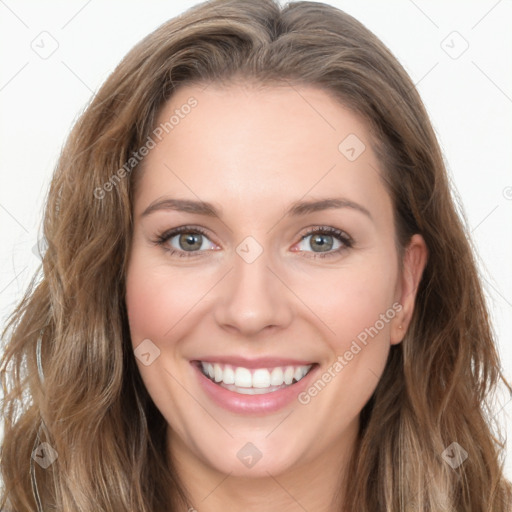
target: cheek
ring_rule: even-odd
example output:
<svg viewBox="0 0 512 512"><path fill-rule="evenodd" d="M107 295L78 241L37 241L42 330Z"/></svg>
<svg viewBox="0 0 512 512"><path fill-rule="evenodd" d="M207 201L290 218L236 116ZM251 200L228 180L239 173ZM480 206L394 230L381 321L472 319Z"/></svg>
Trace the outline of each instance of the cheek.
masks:
<svg viewBox="0 0 512 512"><path fill-rule="evenodd" d="M375 261L370 264L366 261L341 269L324 279L308 282L308 305L311 309L324 323L329 329L332 349L337 353L347 350L353 340L359 337L364 340L365 335L370 330L374 337L387 338L390 326L390 321L396 313L393 307L397 275L393 263L393 259L388 259L385 265ZM379 333L375 334L375 327Z"/></svg>
<svg viewBox="0 0 512 512"><path fill-rule="evenodd" d="M188 378L183 369L173 363L179 356L180 345L174 339L179 339L183 331L190 328L187 313L198 299L198 291L193 287L185 285L183 278L176 279L177 273L172 274L164 265L155 263L148 254L141 250L134 249L126 275L126 304L132 347L135 348L145 340L150 340L161 352L147 366L136 357L136 363L145 386L155 404L168 420L173 417L173 427L186 437L186 431L182 418L175 413L180 409L180 404L187 403L188 397L179 384ZM153 348L148 349L154 355Z"/></svg>
<svg viewBox="0 0 512 512"><path fill-rule="evenodd" d="M147 338L154 340L158 339L165 330L171 327L170 323L171 319L170 313L173 309L171 304L166 304L166 300L162 300L159 287L155 288L155 281L152 275L141 271L134 266L128 274L126 288L126 304L131 335L132 335L132 343L135 347L142 339Z"/></svg>
<svg viewBox="0 0 512 512"><path fill-rule="evenodd" d="M156 265L151 263L151 259L135 252L131 260L126 279L126 304L133 346L145 338L160 340L169 337L169 332L175 328L193 307L201 295L201 291L197 286L198 276L189 275L185 273L175 272L171 273L165 265L160 264Z"/></svg>
<svg viewBox="0 0 512 512"><path fill-rule="evenodd" d="M317 380L298 398L301 404L311 404L316 414L330 417L330 423L325 430L334 436L340 425L344 425L357 416L374 391L385 367L390 347L390 327L398 306L393 307L394 285L395 274L390 270L386 273L377 267L370 271L366 266L366 271L357 272L355 268L344 274L342 283L331 288L328 293L330 299L327 310L325 304L325 292L312 307L324 307L323 314L330 331L328 335L326 330L325 342L329 349ZM322 395L318 400L314 397Z"/></svg>

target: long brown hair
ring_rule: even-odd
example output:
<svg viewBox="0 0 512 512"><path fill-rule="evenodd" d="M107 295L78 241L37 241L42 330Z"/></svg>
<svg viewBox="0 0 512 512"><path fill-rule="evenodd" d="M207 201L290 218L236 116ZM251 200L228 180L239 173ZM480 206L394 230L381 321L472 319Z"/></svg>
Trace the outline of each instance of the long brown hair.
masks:
<svg viewBox="0 0 512 512"><path fill-rule="evenodd" d="M295 2L281 8L276 1L210 0L165 23L134 47L108 78L72 130L54 174L44 212L44 234L48 247L42 262L42 275L35 275L23 299L9 319L1 337L6 340L2 364L4 438L1 465L4 487L0 506L16 512L42 510L94 512L152 512L169 510L168 495L185 497L185 490L166 455L166 422L149 397L133 359L124 300L124 281L132 230L133 187L138 168L134 154L147 143L159 111L178 86L195 83L226 82L237 79L263 84L301 84L319 87L361 116L370 127L393 202L400 251L414 233L422 234L430 256L419 287L413 319L403 342L392 347L382 379L362 412L360 433L344 496L346 510L362 512L433 511L509 511L512 504L510 484L503 478L501 445L492 428L491 394L503 379L471 244L455 208L440 148L414 84L387 48L358 21L336 8L316 2ZM59 457L45 469L34 463L33 450L46 441ZM443 455L455 441L469 454L466 460L454 469Z"/></svg>

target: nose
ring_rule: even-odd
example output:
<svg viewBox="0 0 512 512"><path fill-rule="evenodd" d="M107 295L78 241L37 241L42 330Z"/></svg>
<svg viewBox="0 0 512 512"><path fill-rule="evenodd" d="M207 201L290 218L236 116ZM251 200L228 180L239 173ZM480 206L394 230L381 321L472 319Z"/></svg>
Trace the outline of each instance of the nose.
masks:
<svg viewBox="0 0 512 512"><path fill-rule="evenodd" d="M264 250L256 260L249 262L238 254L234 255L233 267L224 279L216 299L215 316L217 324L226 330L234 331L245 337L255 336L261 331L273 329L282 329L288 326L292 318L292 301L293 294L287 287L285 278L271 266Z"/></svg>

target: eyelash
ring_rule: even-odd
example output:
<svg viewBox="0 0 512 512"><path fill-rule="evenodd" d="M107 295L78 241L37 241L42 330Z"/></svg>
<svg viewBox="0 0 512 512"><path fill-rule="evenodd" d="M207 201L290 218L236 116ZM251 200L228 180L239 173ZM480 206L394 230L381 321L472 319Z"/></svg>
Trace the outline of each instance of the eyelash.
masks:
<svg viewBox="0 0 512 512"><path fill-rule="evenodd" d="M321 226L309 229L305 234L301 236L300 242L312 234L322 234L331 235L339 240L344 245L333 251L323 253L313 253L315 256L305 256L302 251L298 251L302 256L313 259L320 258L322 259L336 256L345 250L353 247L354 241L348 234L338 229L328 226ZM194 226L182 226L165 232L152 241L155 245L163 247L170 239L179 234L183 233L196 234L200 234L208 237L207 231L202 228ZM203 251L190 251L190 252L164 247L170 256L187 257L194 257Z"/></svg>

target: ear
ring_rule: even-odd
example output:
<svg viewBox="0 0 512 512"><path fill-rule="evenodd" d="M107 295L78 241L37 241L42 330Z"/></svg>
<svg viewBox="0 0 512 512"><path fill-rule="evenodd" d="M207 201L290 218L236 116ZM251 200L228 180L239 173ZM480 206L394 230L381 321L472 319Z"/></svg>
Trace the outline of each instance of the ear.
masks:
<svg viewBox="0 0 512 512"><path fill-rule="evenodd" d="M391 324L391 344L398 344L403 340L413 315L415 300L418 288L428 257L428 250L422 235L416 234L411 237L411 239L405 250L402 269L400 271L399 277L395 294L395 299L402 305L402 309L397 313Z"/></svg>

